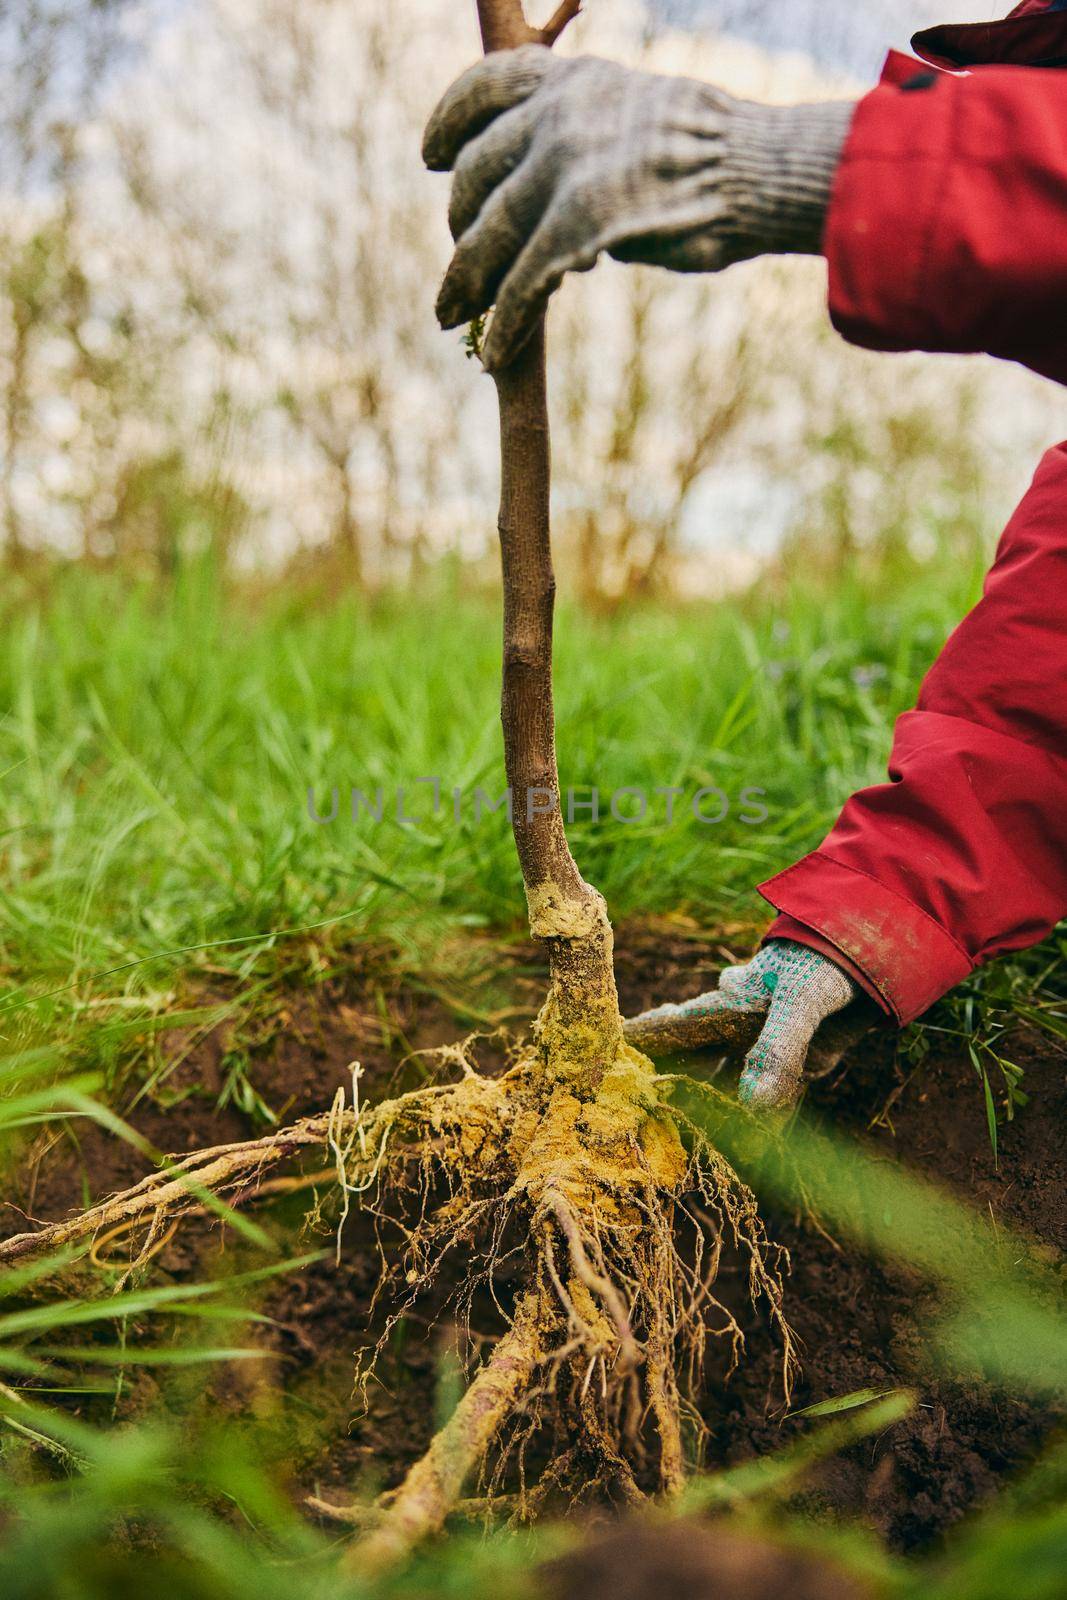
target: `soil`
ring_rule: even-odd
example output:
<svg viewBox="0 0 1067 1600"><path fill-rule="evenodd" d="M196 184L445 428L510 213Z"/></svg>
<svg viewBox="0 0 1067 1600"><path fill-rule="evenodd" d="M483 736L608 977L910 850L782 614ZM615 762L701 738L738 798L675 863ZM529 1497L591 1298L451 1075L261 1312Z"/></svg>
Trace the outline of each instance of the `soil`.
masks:
<svg viewBox="0 0 1067 1600"><path fill-rule="evenodd" d="M865 1600L873 1593L860 1580L820 1556L778 1545L767 1537L689 1523L646 1526L635 1519L589 1538L574 1552L548 1565L543 1574L546 1600L706 1600L761 1600L784 1596L791 1600Z"/></svg>
<svg viewBox="0 0 1067 1600"><path fill-rule="evenodd" d="M860 1519L899 1551L924 1551L1035 1457L1064 1417L1055 1407L1008 1398L980 1383L948 1383L928 1372L920 1329L928 1293L902 1273L840 1246L812 1226L770 1211L769 1230L793 1251L786 1311L801 1341L804 1370L793 1408L865 1388L918 1387L920 1404L912 1416L824 1467L804 1495L803 1507L822 1519ZM339 1265L332 1251L302 1272L273 1281L258 1307L274 1320L255 1336L274 1359L223 1370L208 1402L235 1421L283 1415L269 1398L283 1384L304 1422L280 1424L276 1442L295 1499L351 1500L354 1491L394 1483L430 1437L448 1328L432 1327L433 1306L420 1306L394 1332L365 1411L353 1384L354 1354L368 1345L368 1307L379 1277L377 1245L368 1220L355 1216L347 1226ZM1062 1132L1067 1111L1067 1051L1022 1032L1009 1051L1024 1065L1029 1105L1000 1131L999 1164L992 1156L981 1090L968 1059L947 1049L933 1052L917 1074L897 1061L894 1037L887 1031L859 1047L839 1073L810 1090L808 1108L877 1153L944 1183L1001 1225L1026 1232L1062 1262L1067 1248L1067 1163ZM362 950L345 976L292 994L253 1047L248 1076L261 1097L288 1120L327 1107L357 1058L363 1066L362 1092L373 1099L431 1070L419 1052L464 1036L472 1014L500 1016L502 996L525 1017L535 1010L542 984L526 945L492 951L493 981L464 959L465 976L450 986L401 974L381 952ZM780 1555L780 1575L751 1590L726 1579L753 1565L722 1543L676 1550L636 1530L607 1536L604 1559L594 1568L562 1564L555 1576L558 1592L596 1600L604 1571L614 1571L613 1600L632 1594L809 1592L796 1554ZM234 1107L216 1108L233 1042L225 1024L196 1042L172 1033L167 1048L180 1062L165 1080L165 1104L143 1100L130 1119L156 1147L173 1152L250 1136L265 1127ZM710 1370L701 1407L710 1430L709 1465L739 1462L797 1439L806 1424L783 1417L778 1351L768 1330L749 1316L747 1362L726 1386ZM618 930L618 978L627 1013L711 988L729 950L674 922ZM129 1146L94 1128L80 1137L80 1154L64 1142L26 1163L14 1200L38 1220L55 1218L138 1178L144 1162ZM218 1252L235 1250L215 1222L187 1223L156 1260L157 1272L178 1279L210 1270ZM306 1195L273 1203L274 1221L288 1242L301 1225ZM147 1378L132 1383L123 1405L180 1404ZM737 1268L726 1267L719 1281L724 1297L743 1307ZM489 1337L500 1326L490 1307L475 1307L475 1325ZM492 1041L480 1048L483 1064L502 1052ZM630 1571L647 1575L643 1588L621 1582ZM819 1594L856 1592L832 1588L823 1569Z"/></svg>

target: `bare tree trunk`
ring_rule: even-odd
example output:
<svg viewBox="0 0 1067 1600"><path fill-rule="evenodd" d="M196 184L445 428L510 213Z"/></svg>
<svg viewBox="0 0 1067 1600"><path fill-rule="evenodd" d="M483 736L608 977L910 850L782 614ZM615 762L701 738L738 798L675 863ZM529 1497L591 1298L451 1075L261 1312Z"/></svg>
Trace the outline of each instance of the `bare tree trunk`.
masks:
<svg viewBox="0 0 1067 1600"><path fill-rule="evenodd" d="M361 528L355 512L353 491L347 453L329 449L327 453L335 477L338 499L337 512L335 520L335 537L347 563L347 577L353 588L360 589L365 581Z"/></svg>
<svg viewBox="0 0 1067 1600"><path fill-rule="evenodd" d="M577 531L578 575L579 594L583 604L590 609L600 604L603 594L600 540L601 532L596 514L588 510L582 517Z"/></svg>
<svg viewBox="0 0 1067 1600"><path fill-rule="evenodd" d="M11 360L11 370L4 407L5 431L5 447L0 468L0 492L5 540L4 553L8 561L17 566L24 556L20 518L16 504L14 484L17 456L21 441L22 423L26 400L29 334L23 311L16 303L13 307L15 324L14 347Z"/></svg>
<svg viewBox="0 0 1067 1600"><path fill-rule="evenodd" d="M532 935L547 944L551 973L551 991L539 1023L539 1036L549 1070L593 1085L612 1062L622 1038L612 956L612 935L603 897L582 879L568 846L562 818L555 741L552 683L552 646L555 585L550 544L550 448L545 369L545 337L543 320L521 356L497 377L501 432L502 478L499 525L504 601L502 716L506 773L512 796L514 834L527 897ZM487 52L533 41L551 42L578 10L577 0L568 0L545 30L530 29L525 20L521 0L477 0L482 37Z"/></svg>

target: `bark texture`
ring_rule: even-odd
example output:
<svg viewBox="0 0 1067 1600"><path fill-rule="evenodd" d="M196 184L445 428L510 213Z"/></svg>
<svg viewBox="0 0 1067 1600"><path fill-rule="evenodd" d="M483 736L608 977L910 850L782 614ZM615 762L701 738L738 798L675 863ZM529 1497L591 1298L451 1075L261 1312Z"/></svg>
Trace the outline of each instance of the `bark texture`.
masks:
<svg viewBox="0 0 1067 1600"><path fill-rule="evenodd" d="M538 1030L549 1071L595 1084L618 1052L622 1035L614 976L612 934L603 897L582 878L568 846L563 823L556 752L552 681L552 654L555 587L550 540L550 444L545 371L545 328L542 320L519 359L496 377L500 414L502 473L499 525L504 597L502 716L506 774L513 798L513 829L527 897L532 935L548 946L552 983ZM482 36L486 52L534 42L550 43L580 8L576 0L567 0L544 30L528 26L520 0L477 0Z"/></svg>
<svg viewBox="0 0 1067 1600"><path fill-rule="evenodd" d="M521 0L478 0L478 15L485 52L517 47L523 44L533 42L551 45L581 9L582 0L562 0L549 22L543 28L534 28L527 24Z"/></svg>

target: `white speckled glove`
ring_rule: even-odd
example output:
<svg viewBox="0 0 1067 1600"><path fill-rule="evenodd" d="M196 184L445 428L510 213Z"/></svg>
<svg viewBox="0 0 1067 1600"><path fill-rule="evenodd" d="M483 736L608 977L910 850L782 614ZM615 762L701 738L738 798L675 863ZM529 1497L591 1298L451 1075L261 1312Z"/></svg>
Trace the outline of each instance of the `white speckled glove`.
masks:
<svg viewBox="0 0 1067 1600"><path fill-rule="evenodd" d="M713 271L762 253L818 253L834 174L853 112L852 102L778 107L742 101L704 82L635 70L598 58L559 59L541 45L492 54L452 84L430 119L424 141L424 160L435 170L455 170L449 221L458 244L437 303L442 326L458 326L497 305L483 356L488 369L499 369L515 356L565 273L591 269L600 252L687 272Z"/></svg>
<svg viewBox="0 0 1067 1600"><path fill-rule="evenodd" d="M787 940L772 940L749 963L724 969L717 988L680 1005L665 1005L626 1022L625 1039L648 1053L662 1055L709 1044L742 1049L758 1033L747 1053L739 1087L739 1098L755 1108L773 1108L791 1105L799 1094L812 1044L823 1023L858 999L861 990L847 974L816 951ZM829 1049L836 1048L836 1059L871 1026L878 1010L870 1003L859 1006L846 1027L843 1021Z"/></svg>

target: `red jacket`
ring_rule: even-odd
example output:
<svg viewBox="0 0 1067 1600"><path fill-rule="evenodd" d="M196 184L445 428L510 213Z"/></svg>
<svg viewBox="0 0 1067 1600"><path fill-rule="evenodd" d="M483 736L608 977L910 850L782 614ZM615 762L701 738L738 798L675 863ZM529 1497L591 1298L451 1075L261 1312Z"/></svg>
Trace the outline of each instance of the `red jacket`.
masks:
<svg viewBox="0 0 1067 1600"><path fill-rule="evenodd" d="M900 1024L910 1021L985 960L1042 940L1067 912L1067 442L1049 451L1005 532L980 603L955 631L922 686L917 706L898 721L887 782L854 795L820 849L760 887L781 914L767 934L806 943L843 964ZM1027 0L1001 23L933 28L912 41L924 61L891 54L879 85L858 107L837 177L825 239L833 323L848 339L874 349L993 353L1067 384L1067 0Z"/></svg>

